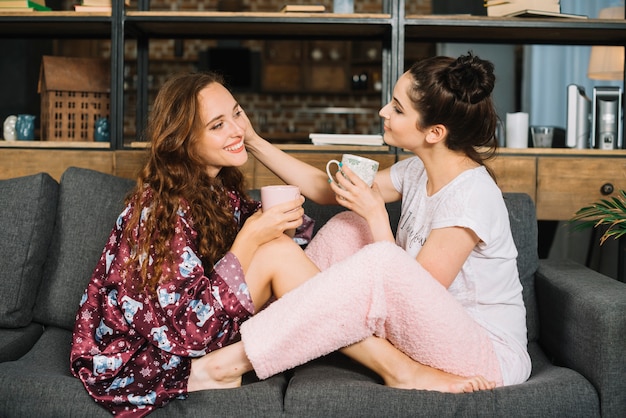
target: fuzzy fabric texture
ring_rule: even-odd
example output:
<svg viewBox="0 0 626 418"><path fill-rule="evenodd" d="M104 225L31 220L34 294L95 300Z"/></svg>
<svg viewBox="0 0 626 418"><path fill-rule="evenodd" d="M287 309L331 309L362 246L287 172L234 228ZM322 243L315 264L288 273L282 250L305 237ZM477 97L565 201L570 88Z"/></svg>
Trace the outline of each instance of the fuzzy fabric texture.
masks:
<svg viewBox="0 0 626 418"><path fill-rule="evenodd" d="M366 245L373 242L373 238L369 227L365 219L351 211L343 211L331 218L318 232L315 237L306 248L305 253L318 267L322 271L334 264L347 258L358 251Z"/></svg>
<svg viewBox="0 0 626 418"><path fill-rule="evenodd" d="M329 226L310 252L324 270L304 284L285 295L242 325L241 334L246 353L259 378L263 379L307 362L374 335L387 339L399 349L420 363L463 376L481 375L502 385L500 367L492 344L485 330L476 323L446 289L401 248L392 243L384 242L369 244L350 255L347 246L355 250L358 246L338 240L339 234ZM361 228L362 224L348 218L349 228ZM346 223L346 219L339 218L336 222ZM323 249L332 254L323 254Z"/></svg>

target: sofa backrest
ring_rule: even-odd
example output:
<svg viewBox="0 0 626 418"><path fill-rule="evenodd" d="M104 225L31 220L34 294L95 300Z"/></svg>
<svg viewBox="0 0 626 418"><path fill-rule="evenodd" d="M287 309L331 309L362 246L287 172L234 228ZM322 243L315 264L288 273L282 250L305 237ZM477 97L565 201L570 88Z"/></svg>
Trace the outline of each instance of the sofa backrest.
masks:
<svg viewBox="0 0 626 418"><path fill-rule="evenodd" d="M101 254L115 221L123 208L124 198L134 185L134 181L86 169L71 167L63 174L60 185L55 227L44 268L43 277L34 311L34 320L40 323L72 330L78 304ZM537 226L534 203L528 195L521 193L505 193L504 198L508 209L513 237L518 250L518 267L524 291L523 295L527 310L528 339L533 342L538 336L538 322L534 291L534 274L538 266L537 243ZM321 206L307 200L304 205L306 213L316 220L314 233L329 219L344 208L340 206ZM387 205L392 227L396 227L400 212L400 202ZM258 198L258 189L251 192L253 198Z"/></svg>
<svg viewBox="0 0 626 418"><path fill-rule="evenodd" d="M538 249L538 229L535 206L530 196L524 193L504 193L504 199L509 213L512 235L518 251L517 264L521 283L523 287L523 297L526 308L527 325L529 342L538 340L539 334L539 320L535 294L535 273L539 266Z"/></svg>
<svg viewBox="0 0 626 418"><path fill-rule="evenodd" d="M40 323L72 330L81 297L89 281L116 220L123 209L125 196L134 185L134 181L87 169L70 167L63 173L60 183L58 208L52 242L44 267L43 280L38 294L34 312L34 320Z"/></svg>
<svg viewBox="0 0 626 418"><path fill-rule="evenodd" d="M56 213L59 184L47 174L41 173L33 175L4 180L0 181L0 328L26 327L31 321L38 288L41 282L43 266L52 236Z"/></svg>

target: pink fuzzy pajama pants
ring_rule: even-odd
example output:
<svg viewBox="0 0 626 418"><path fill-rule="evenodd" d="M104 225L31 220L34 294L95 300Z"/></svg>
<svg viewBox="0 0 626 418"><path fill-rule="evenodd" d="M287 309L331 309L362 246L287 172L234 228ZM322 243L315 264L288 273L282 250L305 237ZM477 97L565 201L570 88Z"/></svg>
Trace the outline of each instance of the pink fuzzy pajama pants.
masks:
<svg viewBox="0 0 626 418"><path fill-rule="evenodd" d="M373 335L388 339L392 344L418 362L462 376L482 375L489 380L502 384L500 368L493 346L486 331L474 321L456 299L418 263L401 248L392 243L384 242L370 244L369 230L360 217L346 211L331 220L321 229L306 252L323 271L284 296L245 322L240 330L246 353L259 378L263 379L362 340Z"/></svg>

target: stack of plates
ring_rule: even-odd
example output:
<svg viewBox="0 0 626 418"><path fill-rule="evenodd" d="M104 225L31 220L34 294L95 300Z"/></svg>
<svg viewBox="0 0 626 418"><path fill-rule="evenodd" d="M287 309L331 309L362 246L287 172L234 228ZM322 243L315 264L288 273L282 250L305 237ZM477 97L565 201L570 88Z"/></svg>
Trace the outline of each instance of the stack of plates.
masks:
<svg viewBox="0 0 626 418"><path fill-rule="evenodd" d="M355 145L378 146L384 145L383 136L379 134L375 135L349 134L332 134L310 133L309 137L314 145Z"/></svg>

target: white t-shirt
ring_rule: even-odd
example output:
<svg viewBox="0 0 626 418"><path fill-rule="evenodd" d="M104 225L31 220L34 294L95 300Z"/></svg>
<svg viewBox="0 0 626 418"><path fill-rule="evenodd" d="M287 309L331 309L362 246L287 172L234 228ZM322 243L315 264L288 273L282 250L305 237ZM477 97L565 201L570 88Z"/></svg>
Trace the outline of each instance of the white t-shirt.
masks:
<svg viewBox="0 0 626 418"><path fill-rule="evenodd" d="M391 170L391 179L396 190L402 194L402 210L395 242L414 257L419 253L432 229L458 226L470 229L481 239L463 265L459 273L448 289L476 321L487 330L492 340L501 365L503 381L505 385L524 382L530 376L531 364L527 349L527 336L525 311L516 260L517 252L511 233L508 214L501 191L483 166L465 171L431 197L426 193L427 175L420 158L414 157L396 163Z"/></svg>

